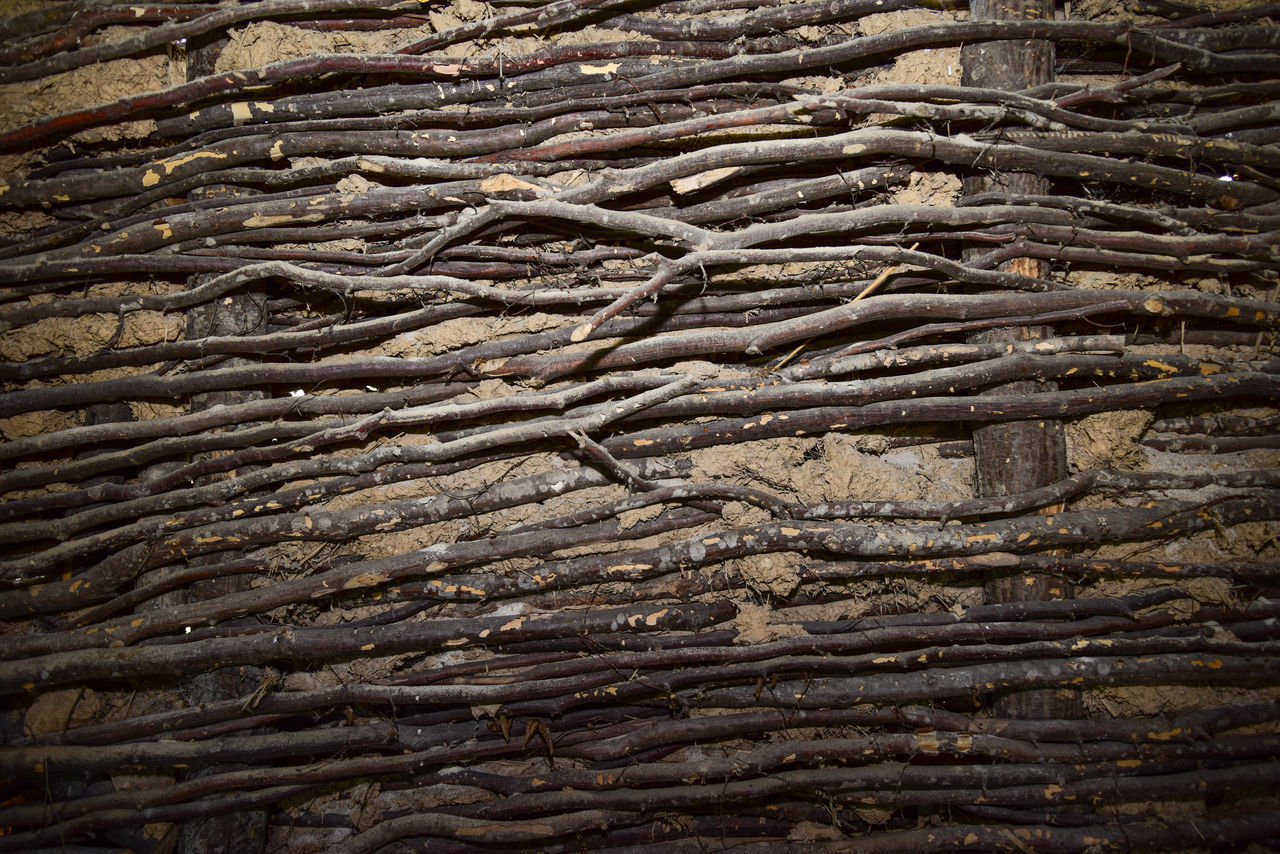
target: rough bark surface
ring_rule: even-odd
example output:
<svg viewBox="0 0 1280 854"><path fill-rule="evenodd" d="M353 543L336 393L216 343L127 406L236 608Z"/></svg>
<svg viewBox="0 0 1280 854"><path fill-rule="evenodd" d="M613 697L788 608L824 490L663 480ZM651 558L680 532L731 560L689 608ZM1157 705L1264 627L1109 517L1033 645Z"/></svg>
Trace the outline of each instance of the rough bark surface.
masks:
<svg viewBox="0 0 1280 854"><path fill-rule="evenodd" d="M981 425L972 430L977 494L987 496L1026 492L1060 480L1068 474L1064 427L1061 421L1029 420ZM1044 86L1054 79L1055 45L1047 40L986 42L962 47L963 85L990 89L1019 92ZM1073 718L1081 716L1079 692L1060 691L1021 692L996 698L996 713L1009 717ZM1075 589L1068 579L1043 574L999 575L986 584L991 601L1013 602L1073 597ZM1032 172L1003 172L964 178L964 191L969 197L991 192L1044 197L1052 192L1050 181ZM1048 20L1054 17L1055 4L1050 0L975 0L970 7L971 20ZM1024 325L976 331L967 337L974 344L1007 344L1053 337L1052 326ZM1041 259L1014 258L1000 264L1000 269L1040 278L1048 267ZM1032 395L1038 390L1034 381L1023 381L992 388L991 394ZM1045 512L1061 512L1063 505L1051 505Z"/></svg>

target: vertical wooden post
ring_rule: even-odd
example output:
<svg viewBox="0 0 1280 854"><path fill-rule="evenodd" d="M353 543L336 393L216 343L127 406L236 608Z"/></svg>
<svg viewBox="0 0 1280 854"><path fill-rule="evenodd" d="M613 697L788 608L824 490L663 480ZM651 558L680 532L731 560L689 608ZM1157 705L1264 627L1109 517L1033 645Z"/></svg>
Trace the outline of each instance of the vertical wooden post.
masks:
<svg viewBox="0 0 1280 854"><path fill-rule="evenodd" d="M1063 425L1058 421L1043 420L996 423L973 430L978 495L993 496L1028 490L1063 478L1067 472ZM1052 81L1054 74L1055 52L1053 42L1032 40L983 42L961 48L964 85L1017 91ZM995 709L1001 716L1027 718L1066 718L1082 716L1078 692L1070 690L1043 690L1003 695L996 698ZM1023 574L992 579L986 587L989 601L1010 602L1073 597L1073 587L1064 580L1045 575ZM971 0L970 15L972 20L1052 19L1054 0ZM1027 173L996 173L966 177L964 189L967 196L995 190L1019 194L1047 194L1050 183L1043 177ZM968 339L975 342L1006 342L1046 337L1048 327L999 328L978 333ZM1040 277L1044 272L1042 261L1019 257L1004 264L1002 268ZM1038 383L1029 381L1009 384L991 391L1002 394L1034 394Z"/></svg>
<svg viewBox="0 0 1280 854"><path fill-rule="evenodd" d="M185 821L182 826L177 847L180 854L257 854L266 848L267 813L262 810L246 810ZM189 309L186 320L186 335L189 340L203 337L258 334L267 330L266 294L240 292ZM263 679L264 668L253 666L234 666L189 675L183 692L188 705L193 706L251 695ZM188 601L202 601L249 590L252 578L247 575L231 575L195 582L187 592ZM194 48L187 53L187 78L193 79L212 73L217 57L227 40L221 39ZM249 390L231 390L198 395L191 400L191 412L201 411L217 405L233 405L263 398L265 393ZM189 200L233 196L236 189L222 184L195 189L188 195ZM249 766L209 766L194 776L241 769ZM192 559L194 563L212 563L225 559L225 554ZM191 285L196 288L212 276L192 276ZM245 363L236 356L221 366Z"/></svg>

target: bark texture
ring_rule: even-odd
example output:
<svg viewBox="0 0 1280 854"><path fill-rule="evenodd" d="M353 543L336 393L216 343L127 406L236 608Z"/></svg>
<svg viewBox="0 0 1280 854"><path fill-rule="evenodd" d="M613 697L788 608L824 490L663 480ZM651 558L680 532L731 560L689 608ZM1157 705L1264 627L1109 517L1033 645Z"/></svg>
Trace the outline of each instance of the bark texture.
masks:
<svg viewBox="0 0 1280 854"><path fill-rule="evenodd" d="M974 428L973 437L977 494L987 496L1023 492L1055 482L1067 476L1065 433L1062 421L1030 420L988 424ZM1055 44L1048 40L1005 41L966 45L961 51L964 86L1019 92L1044 86L1054 80ZM997 697L997 712L1010 717L1074 718L1082 714L1078 692L1059 690L1021 693ZM1047 575L998 576L986 584L992 601L1030 601L1073 597L1075 591L1069 579ZM1024 172L1004 172L965 178L964 190L969 197L990 192L1044 197L1052 192L1050 181L1039 174ZM1055 3L1050 0L975 0L970 7L971 20L1048 20L1054 17ZM967 340L979 344L1024 342L1053 336L1052 326L1028 325L974 331ZM1000 264L1000 269L1038 278L1044 275L1047 264L1035 258L1014 258ZM1035 381L1022 381L993 388L990 394L1029 395L1036 393ZM1061 512L1063 505L1050 505L1045 512Z"/></svg>

